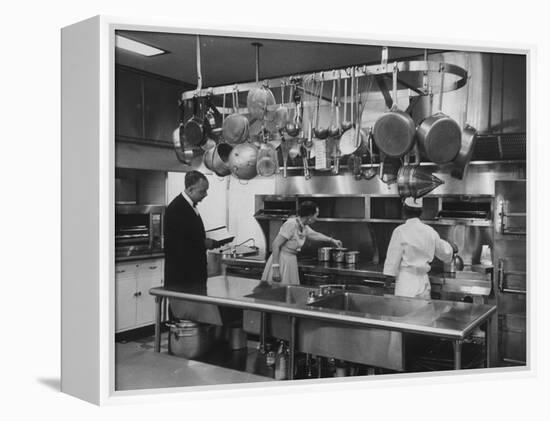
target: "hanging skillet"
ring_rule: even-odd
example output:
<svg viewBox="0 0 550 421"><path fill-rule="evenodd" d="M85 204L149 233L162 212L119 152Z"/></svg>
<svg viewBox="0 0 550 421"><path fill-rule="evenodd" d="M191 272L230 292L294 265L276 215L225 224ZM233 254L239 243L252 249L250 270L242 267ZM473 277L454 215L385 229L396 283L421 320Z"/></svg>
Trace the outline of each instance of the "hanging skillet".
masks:
<svg viewBox="0 0 550 421"><path fill-rule="evenodd" d="M186 142L190 145L195 146L199 146L206 141L204 123L204 115L200 115L202 108L198 97L200 93L202 86L201 60L200 57L200 39L198 34L196 40L196 51L197 73L197 89L195 94L192 99L193 103L193 116L185 122L183 129Z"/></svg>
<svg viewBox="0 0 550 421"><path fill-rule="evenodd" d="M390 110L377 119L374 125L373 132L374 140L380 151L389 157L394 158L400 158L411 150L414 144L415 126L414 122L408 113L400 110L397 105L397 66L395 65L393 71L393 103Z"/></svg>
<svg viewBox="0 0 550 421"><path fill-rule="evenodd" d="M183 128L185 137L187 143L193 146L201 146L206 140L206 132L204 122L204 116L200 114L202 114L202 109L201 104L199 99L196 94L193 98L193 116L186 121Z"/></svg>

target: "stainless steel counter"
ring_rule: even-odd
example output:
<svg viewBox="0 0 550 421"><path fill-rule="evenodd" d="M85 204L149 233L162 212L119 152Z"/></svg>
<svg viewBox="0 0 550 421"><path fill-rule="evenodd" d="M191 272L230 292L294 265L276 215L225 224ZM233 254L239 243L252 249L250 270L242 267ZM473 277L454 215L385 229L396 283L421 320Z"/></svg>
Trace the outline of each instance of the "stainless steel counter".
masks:
<svg viewBox="0 0 550 421"><path fill-rule="evenodd" d="M263 313L288 315L291 319L294 328L296 319L315 319L345 325L349 325L393 331L435 336L452 340L455 347L455 368L460 368L460 360L462 340L481 324L485 322L489 324L496 311L496 306L437 300L422 300L392 296L368 296L375 301L372 312L366 313L338 310L295 302L275 302L246 296L264 290L274 288L267 283L252 279L230 276L217 276L208 279L206 289L202 291L182 289L178 291L168 290L164 288L152 288L149 293L155 296L156 306L156 337L155 350L160 351L160 326L162 302L167 298L172 298L238 308L248 310L255 310ZM376 312L382 308L394 308L392 312L384 311ZM290 335L292 349L294 334L294 330ZM398 311L401 307L405 311Z"/></svg>

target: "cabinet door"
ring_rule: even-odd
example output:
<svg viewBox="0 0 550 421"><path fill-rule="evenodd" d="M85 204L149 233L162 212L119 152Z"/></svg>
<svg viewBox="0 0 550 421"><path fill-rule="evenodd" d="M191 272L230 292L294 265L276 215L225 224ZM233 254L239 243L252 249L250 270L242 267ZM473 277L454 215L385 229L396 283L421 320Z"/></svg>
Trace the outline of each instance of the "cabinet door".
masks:
<svg viewBox="0 0 550 421"><path fill-rule="evenodd" d="M148 77L144 79L144 101L145 105L144 116L144 137L151 140L162 141L172 143L172 133L177 126L179 117L178 100L180 90L177 85L158 79Z"/></svg>
<svg viewBox="0 0 550 421"><path fill-rule="evenodd" d="M135 264L122 264L116 265L115 282L115 330L116 332L132 328L135 324L136 316L136 279Z"/></svg>
<svg viewBox="0 0 550 421"><path fill-rule="evenodd" d="M137 288L136 292L137 296L136 322L136 326L140 326L148 324L154 323L155 319L155 301L153 296L149 294L149 290L154 287L162 286L163 282L163 259L157 259L155 260L140 262L137 274Z"/></svg>
<svg viewBox="0 0 550 421"><path fill-rule="evenodd" d="M115 132L117 136L124 136L134 138L143 138L144 134L143 125L143 93L142 76L130 71L117 68L115 74L116 74L115 85Z"/></svg>

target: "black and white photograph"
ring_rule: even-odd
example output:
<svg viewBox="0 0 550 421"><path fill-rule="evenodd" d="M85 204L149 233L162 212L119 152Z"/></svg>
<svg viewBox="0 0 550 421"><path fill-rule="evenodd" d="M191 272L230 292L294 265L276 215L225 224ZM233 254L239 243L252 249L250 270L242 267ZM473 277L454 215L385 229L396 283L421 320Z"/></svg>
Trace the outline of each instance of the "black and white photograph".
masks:
<svg viewBox="0 0 550 421"><path fill-rule="evenodd" d="M102 0L78 2L31 0L7 4L4 9L2 85L4 276L3 419L151 420L165 418L244 420L309 420L382 419L511 420L541 418L548 386L547 225L547 153L548 47L544 9L532 3L463 1L459 3L423 2L265 2Z"/></svg>
<svg viewBox="0 0 550 421"><path fill-rule="evenodd" d="M115 338L115 391L262 382L297 382L352 377L394 376L465 370L471 375L495 368L527 368L527 217L527 81L528 51L494 51L405 44L344 42L337 39L309 40L249 35L116 30L115 35Z"/></svg>

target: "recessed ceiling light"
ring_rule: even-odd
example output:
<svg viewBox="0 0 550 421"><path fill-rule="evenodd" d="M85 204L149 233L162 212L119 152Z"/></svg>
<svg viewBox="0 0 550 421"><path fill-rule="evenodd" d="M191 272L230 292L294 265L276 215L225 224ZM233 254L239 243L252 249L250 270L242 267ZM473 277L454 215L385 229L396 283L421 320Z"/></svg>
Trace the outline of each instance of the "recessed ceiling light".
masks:
<svg viewBox="0 0 550 421"><path fill-rule="evenodd" d="M116 47L139 54L148 57L155 56L167 53L167 51L154 47L123 37L117 34L115 43Z"/></svg>

